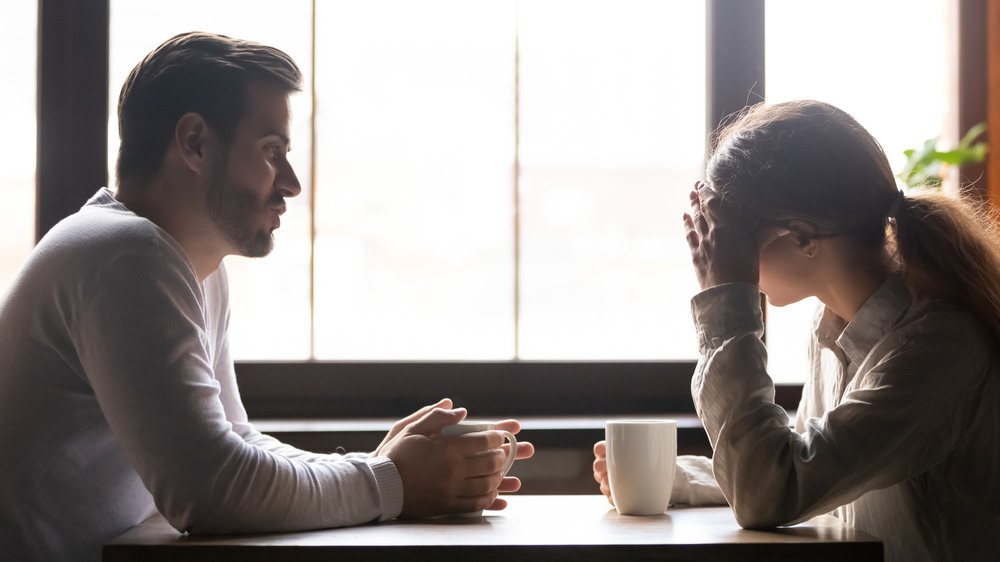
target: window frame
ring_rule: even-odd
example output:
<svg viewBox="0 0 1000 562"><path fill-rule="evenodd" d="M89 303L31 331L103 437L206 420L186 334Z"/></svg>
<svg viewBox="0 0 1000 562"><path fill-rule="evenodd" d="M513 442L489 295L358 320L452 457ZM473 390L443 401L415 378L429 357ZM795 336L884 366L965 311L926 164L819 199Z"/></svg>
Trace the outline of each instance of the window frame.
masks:
<svg viewBox="0 0 1000 562"><path fill-rule="evenodd" d="M236 362L242 397L251 417L398 417L447 395L479 416L577 415L628 415L694 412L689 389L695 361L508 361L471 362L334 361ZM99 186L106 185L109 51L109 1L48 0L39 3L38 107L36 240L57 222L78 209ZM706 0L707 124L712 131L728 114L764 97L764 0ZM959 102L963 123L984 121L987 113L985 90L986 2L979 0L957 0L959 12ZM802 391L801 384L776 385L776 401L787 409L795 409ZM990 193L984 181L976 185L983 195Z"/></svg>

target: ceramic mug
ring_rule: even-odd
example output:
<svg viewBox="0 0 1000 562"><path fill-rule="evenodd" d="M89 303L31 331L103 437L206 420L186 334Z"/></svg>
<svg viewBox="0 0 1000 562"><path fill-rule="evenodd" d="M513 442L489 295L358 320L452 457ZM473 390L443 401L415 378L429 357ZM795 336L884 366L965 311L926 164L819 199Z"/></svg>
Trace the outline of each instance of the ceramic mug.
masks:
<svg viewBox="0 0 1000 562"><path fill-rule="evenodd" d="M453 425L445 426L441 431L442 435L458 435L476 432L495 430L495 424L491 422L464 421ZM502 475L506 475L515 461L516 457L517 442L515 437L510 431L502 431L510 445L505 462L501 470ZM461 513L455 515L477 516L482 514L482 510L475 512Z"/></svg>
<svg viewBox="0 0 1000 562"><path fill-rule="evenodd" d="M612 498L618 513L625 515L662 515L668 507L675 473L677 450L677 425L675 420L609 420L606 424L606 455L609 484Z"/></svg>

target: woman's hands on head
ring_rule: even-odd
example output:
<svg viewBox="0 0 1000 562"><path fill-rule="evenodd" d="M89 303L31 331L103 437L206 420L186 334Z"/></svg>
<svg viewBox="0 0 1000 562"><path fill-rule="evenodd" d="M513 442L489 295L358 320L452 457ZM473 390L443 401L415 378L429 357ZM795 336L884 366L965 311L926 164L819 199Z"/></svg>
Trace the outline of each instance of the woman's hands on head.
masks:
<svg viewBox="0 0 1000 562"><path fill-rule="evenodd" d="M683 215L685 234L692 256L692 260L699 283L703 290L726 283L740 282L759 283L759 250L753 232L744 226L722 203L721 197L700 181L695 183L694 189L690 194L691 210Z"/></svg>

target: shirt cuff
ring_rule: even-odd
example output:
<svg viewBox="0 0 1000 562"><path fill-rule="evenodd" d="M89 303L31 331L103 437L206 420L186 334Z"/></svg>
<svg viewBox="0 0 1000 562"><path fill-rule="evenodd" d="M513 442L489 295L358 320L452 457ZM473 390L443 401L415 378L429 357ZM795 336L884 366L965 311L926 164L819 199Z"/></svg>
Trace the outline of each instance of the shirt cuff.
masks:
<svg viewBox="0 0 1000 562"><path fill-rule="evenodd" d="M693 297L691 303L692 314L698 336L699 348L703 351L719 348L726 340L740 333L763 331L763 318L760 303L760 293L757 285L750 283L727 283L707 289Z"/></svg>
<svg viewBox="0 0 1000 562"><path fill-rule="evenodd" d="M384 521L392 519L400 515L403 505L403 487L400 475L391 460L387 457L370 457L367 461L373 472L380 495L381 507L381 514L378 521Z"/></svg>

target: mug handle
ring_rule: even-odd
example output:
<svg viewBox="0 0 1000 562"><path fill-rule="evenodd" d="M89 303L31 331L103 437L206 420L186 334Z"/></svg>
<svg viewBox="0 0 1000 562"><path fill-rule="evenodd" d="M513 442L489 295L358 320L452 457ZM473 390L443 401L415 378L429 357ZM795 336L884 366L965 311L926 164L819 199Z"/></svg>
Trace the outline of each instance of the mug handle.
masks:
<svg viewBox="0 0 1000 562"><path fill-rule="evenodd" d="M514 435L508 431L503 431L504 436L510 442L510 446L505 463L501 471L502 475L506 476L506 475L512 466L516 458L517 441Z"/></svg>

